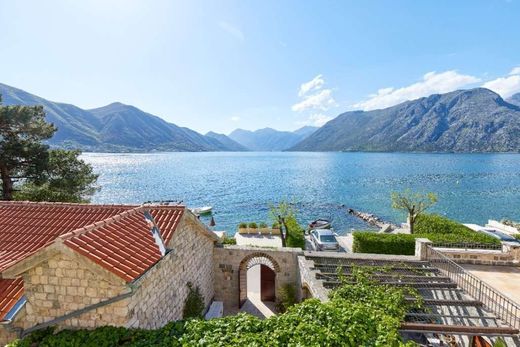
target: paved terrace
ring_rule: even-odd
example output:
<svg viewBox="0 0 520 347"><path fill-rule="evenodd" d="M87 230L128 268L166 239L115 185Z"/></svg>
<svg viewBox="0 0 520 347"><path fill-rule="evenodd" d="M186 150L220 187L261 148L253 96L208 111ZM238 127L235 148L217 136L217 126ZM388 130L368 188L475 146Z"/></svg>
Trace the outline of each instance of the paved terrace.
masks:
<svg viewBox="0 0 520 347"><path fill-rule="evenodd" d="M507 296L520 305L520 271L519 267L507 266L475 265L471 264L460 264L463 268L491 286Z"/></svg>
<svg viewBox="0 0 520 347"><path fill-rule="evenodd" d="M307 252L298 259L300 266L301 276L304 288L309 291L311 296L326 299L328 292L339 284L337 273L339 267L347 279L352 276L352 268L356 266L379 267L384 266L390 270L375 271L372 277L379 282L394 286L405 286L415 288L424 299L427 310L409 312L403 325L401 331L404 337L422 343L439 343L439 336L447 343L450 335L455 337L459 344L463 346L469 345L471 336L481 335L493 340L498 336L505 337L508 346L520 346L520 342L518 338L518 330L504 323L496 317L494 313L484 308L483 303L471 296L463 290L442 271L431 263L412 256L395 256L364 254L321 254L317 252Z"/></svg>

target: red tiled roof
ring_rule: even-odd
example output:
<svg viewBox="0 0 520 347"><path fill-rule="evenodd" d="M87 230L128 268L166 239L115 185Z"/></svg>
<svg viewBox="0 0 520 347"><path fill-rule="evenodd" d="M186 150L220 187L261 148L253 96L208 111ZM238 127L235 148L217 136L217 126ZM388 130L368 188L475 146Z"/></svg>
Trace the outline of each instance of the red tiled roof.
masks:
<svg viewBox="0 0 520 347"><path fill-rule="evenodd" d="M58 236L71 231L103 220L135 207L122 205L117 206L103 205L68 204L13 202L0 202L0 273L12 264L24 258L54 241Z"/></svg>
<svg viewBox="0 0 520 347"><path fill-rule="evenodd" d="M0 320L11 310L18 300L22 297L23 293L23 281L21 277L14 279L0 279Z"/></svg>
<svg viewBox="0 0 520 347"><path fill-rule="evenodd" d="M127 212L123 218L114 218L106 220L104 224L89 230L74 232L69 235L63 235L64 243L71 248L88 257L95 262L129 282L134 280L141 275L161 258L161 253L152 235L144 214L148 207L139 207ZM150 209L150 213L154 218L165 244L173 233L184 211L184 207L158 207ZM155 220L156 215L160 221Z"/></svg>
<svg viewBox="0 0 520 347"><path fill-rule="evenodd" d="M155 206L66 204L52 203L0 202L0 273L7 268L53 242L56 238L61 237L67 246L80 253L129 282L137 278L160 259L161 254L154 240L144 216L145 211L149 211L160 231L165 244L170 240L184 212L184 206ZM0 320L23 295L23 283L20 278L15 280L9 279L0 279Z"/></svg>

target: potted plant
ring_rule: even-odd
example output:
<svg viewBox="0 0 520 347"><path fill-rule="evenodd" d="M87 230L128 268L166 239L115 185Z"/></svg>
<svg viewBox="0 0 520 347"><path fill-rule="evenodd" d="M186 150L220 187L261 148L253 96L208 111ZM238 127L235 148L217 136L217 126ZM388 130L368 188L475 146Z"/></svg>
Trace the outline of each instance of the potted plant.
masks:
<svg viewBox="0 0 520 347"><path fill-rule="evenodd" d="M248 228L246 227L248 227L247 223L243 222L241 222L238 227L239 231L238 229L239 234L244 234L248 232Z"/></svg>
<svg viewBox="0 0 520 347"><path fill-rule="evenodd" d="M278 222L274 222L272 225L272 227L271 234L276 235L280 235L280 227Z"/></svg>
<svg viewBox="0 0 520 347"><path fill-rule="evenodd" d="M262 234L270 234L271 232L271 230L265 222L261 222L260 224L259 222L259 232Z"/></svg>

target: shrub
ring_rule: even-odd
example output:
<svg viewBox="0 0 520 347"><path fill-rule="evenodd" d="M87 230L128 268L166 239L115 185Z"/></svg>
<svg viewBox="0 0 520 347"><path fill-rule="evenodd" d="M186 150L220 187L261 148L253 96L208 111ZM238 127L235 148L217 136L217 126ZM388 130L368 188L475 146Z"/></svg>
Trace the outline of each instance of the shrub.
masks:
<svg viewBox="0 0 520 347"><path fill-rule="evenodd" d="M194 318L202 318L202 313L204 309L204 300L197 285L194 289L192 282L188 282L187 284L189 292L185 302L183 313L183 319Z"/></svg>
<svg viewBox="0 0 520 347"><path fill-rule="evenodd" d="M279 312L286 312L288 308L294 306L297 302L296 289L294 285L290 284L285 284L279 289L278 294L278 301L276 307Z"/></svg>
<svg viewBox="0 0 520 347"><path fill-rule="evenodd" d="M259 228L267 228L268 227L266 223L265 222L261 222L260 224L259 222Z"/></svg>
<svg viewBox="0 0 520 347"><path fill-rule="evenodd" d="M246 222L242 222L239 224L239 228L244 229L242 228L247 228L247 223Z"/></svg>
<svg viewBox="0 0 520 347"><path fill-rule="evenodd" d="M354 232L353 251L357 253L371 253L386 254L413 255L415 251L415 238L426 238L435 243L455 243L500 244L500 240L496 238L470 229L461 224L444 217L437 215L424 214L418 217L415 226L415 232L413 235L405 234L383 234L371 232Z"/></svg>
<svg viewBox="0 0 520 347"><path fill-rule="evenodd" d="M279 229L280 227L278 222L274 222L272 225L272 229Z"/></svg>
<svg viewBox="0 0 520 347"><path fill-rule="evenodd" d="M399 255L414 255L415 251L415 241L416 235L404 234L382 234L371 232L362 232L358 231L353 233L353 252L358 253L396 254Z"/></svg>
<svg viewBox="0 0 520 347"><path fill-rule="evenodd" d="M236 245L236 239L232 237L230 237L226 235L225 234L221 241L223 245Z"/></svg>
<svg viewBox="0 0 520 347"><path fill-rule="evenodd" d="M519 234L515 234L514 237L519 240L520 240L520 232Z"/></svg>
<svg viewBox="0 0 520 347"><path fill-rule="evenodd" d="M160 329L152 330L105 327L88 330L63 330L53 335L52 328L43 332L36 332L21 340L11 343L9 347L80 346L92 346L96 347L113 346L275 346L404 346L399 333L399 328L409 307L405 302L405 290L411 291L407 288L383 286L369 282L362 278L354 284L343 283L330 295L330 301L323 303L316 299L311 299L288 308L286 312L263 320L247 314L241 314L208 320L194 319L169 323ZM416 345L409 342L406 346Z"/></svg>
<svg viewBox="0 0 520 347"><path fill-rule="evenodd" d="M431 214L425 214L418 217L415 227L415 236L429 239L433 242L460 243L475 243L496 244L500 244L500 240L494 237L478 232L476 232L459 223L442 216Z"/></svg>
<svg viewBox="0 0 520 347"><path fill-rule="evenodd" d="M294 217L288 217L285 222L288 228L286 238L286 246L291 247L305 249L305 240L304 231L298 223Z"/></svg>
<svg viewBox="0 0 520 347"><path fill-rule="evenodd" d="M248 224L248 227L252 229L257 229L258 227L256 223L254 222L252 222Z"/></svg>

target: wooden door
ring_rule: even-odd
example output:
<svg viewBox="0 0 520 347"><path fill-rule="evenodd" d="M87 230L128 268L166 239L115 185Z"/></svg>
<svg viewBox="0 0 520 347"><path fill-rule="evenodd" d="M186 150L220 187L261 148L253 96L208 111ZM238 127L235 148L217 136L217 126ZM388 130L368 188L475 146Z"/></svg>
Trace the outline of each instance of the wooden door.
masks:
<svg viewBox="0 0 520 347"><path fill-rule="evenodd" d="M270 301L275 302L275 272L266 265L261 265L261 274L260 278L261 290L261 301Z"/></svg>

